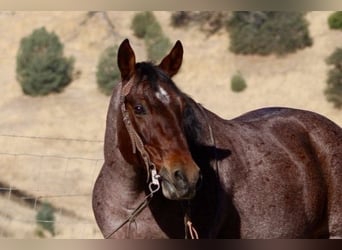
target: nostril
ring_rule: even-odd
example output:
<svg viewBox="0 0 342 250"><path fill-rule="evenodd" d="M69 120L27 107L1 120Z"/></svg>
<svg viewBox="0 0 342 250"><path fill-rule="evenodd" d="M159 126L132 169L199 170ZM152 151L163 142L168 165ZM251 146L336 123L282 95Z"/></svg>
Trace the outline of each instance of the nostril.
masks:
<svg viewBox="0 0 342 250"><path fill-rule="evenodd" d="M185 177L181 170L175 170L174 173L174 177L176 181L184 181L185 179Z"/></svg>

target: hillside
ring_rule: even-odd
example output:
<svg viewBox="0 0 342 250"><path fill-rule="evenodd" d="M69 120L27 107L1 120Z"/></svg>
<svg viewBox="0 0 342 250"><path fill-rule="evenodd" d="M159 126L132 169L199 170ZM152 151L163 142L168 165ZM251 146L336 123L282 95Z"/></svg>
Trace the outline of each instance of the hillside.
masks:
<svg viewBox="0 0 342 250"><path fill-rule="evenodd" d="M96 66L100 52L111 44L118 44L125 38L129 38L139 61L146 59L144 42L134 37L129 25L135 12L108 12L109 16L114 26L114 35L102 15L96 14L90 17L86 12L67 12L0 12L0 48L2 52L0 56L1 77L0 84L2 91L0 102L0 205L0 237L36 238L34 217L41 201L50 201L57 210L56 217L56 238L96 238L101 237L96 225L91 208L91 190L103 160L102 152L107 108L110 99L98 91L95 79ZM211 36L204 34L195 27L176 29L170 26L170 12L155 12L157 17L171 41L181 40L185 49L184 60L181 72L173 78L180 88L206 107L228 120L253 109L268 106L284 106L304 109L321 113L342 126L342 111L334 109L331 103L327 102L323 93L328 69L324 59L337 47L341 46L342 32L329 30L326 20L330 12L309 12L306 17L310 24L309 29L314 42L313 46L283 57L271 56L237 56L228 51L229 37L224 29ZM75 66L81 75L67 87L64 92L43 97L29 97L23 95L15 76L15 58L21 38L42 26L58 34L65 47L65 56L75 56ZM248 88L243 93L233 93L230 89L230 79L237 71L241 71L247 82Z"/></svg>

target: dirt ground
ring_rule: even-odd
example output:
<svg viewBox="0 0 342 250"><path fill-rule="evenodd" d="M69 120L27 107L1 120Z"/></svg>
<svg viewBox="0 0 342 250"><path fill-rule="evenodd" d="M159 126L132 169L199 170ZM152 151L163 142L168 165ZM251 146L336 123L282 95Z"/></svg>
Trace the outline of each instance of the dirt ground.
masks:
<svg viewBox="0 0 342 250"><path fill-rule="evenodd" d="M130 25L134 12L107 12L114 25L114 36L101 13L88 18L85 12L0 12L0 61L1 75L0 84L2 91L0 102L0 184L0 237L31 238L38 237L35 217L41 201L49 201L56 209L56 238L101 238L91 210L91 191L95 180L103 161L103 141L106 115L109 98L100 93L97 88L95 74L99 55L108 45L117 44L128 37L139 61L146 59L144 42L134 37ZM333 108L332 104L327 102L323 93L325 87L328 67L324 61L342 42L342 32L330 30L327 24L327 17L332 12L309 12L306 17L310 24L309 28L313 41L313 46L283 57L271 56L246 56L234 55L228 51L229 37L224 29L214 35L208 36L195 27L176 29L170 26L170 12L154 12L171 41L181 40L184 47L184 61L181 71L173 79L181 89L203 105L228 120L256 108L271 106L282 106L305 109L321 113L342 126L342 111ZM73 81L62 93L33 98L23 95L15 75L15 59L21 38L31 33L33 29L45 26L48 31L54 31L65 45L65 56L74 56L76 69L81 73L79 78ZM235 93L230 90L230 79L239 70L247 81L248 88L243 93ZM18 196L16 190L26 191ZM44 237L53 237L46 233Z"/></svg>

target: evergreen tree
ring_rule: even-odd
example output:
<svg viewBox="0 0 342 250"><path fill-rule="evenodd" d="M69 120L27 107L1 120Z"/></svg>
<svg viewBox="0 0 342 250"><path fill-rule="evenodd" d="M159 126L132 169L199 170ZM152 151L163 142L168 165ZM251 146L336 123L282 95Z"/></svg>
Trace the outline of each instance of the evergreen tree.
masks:
<svg viewBox="0 0 342 250"><path fill-rule="evenodd" d="M115 85L120 79L120 72L116 63L118 46L114 45L107 48L103 51L100 57L97 67L96 77L97 83L99 88L104 94L109 95L112 93L113 88Z"/></svg>
<svg viewBox="0 0 342 250"><path fill-rule="evenodd" d="M267 55L272 53L279 54L279 55L289 53L312 45L312 40L309 35L308 28L307 29L308 23L304 20L303 13L297 12L256 11L237 11L239 12L234 12L227 25L230 37L230 50L235 53L240 54L254 54Z"/></svg>
<svg viewBox="0 0 342 250"><path fill-rule="evenodd" d="M31 35L23 38L20 43L20 47L17 56L17 62L16 69L17 79L21 85L23 92L26 94L34 96L39 95L45 95L54 92L59 92L72 81L73 62L74 62L73 58L67 58L63 57L63 45L56 34L47 32L43 26L42 28L34 30Z"/></svg>

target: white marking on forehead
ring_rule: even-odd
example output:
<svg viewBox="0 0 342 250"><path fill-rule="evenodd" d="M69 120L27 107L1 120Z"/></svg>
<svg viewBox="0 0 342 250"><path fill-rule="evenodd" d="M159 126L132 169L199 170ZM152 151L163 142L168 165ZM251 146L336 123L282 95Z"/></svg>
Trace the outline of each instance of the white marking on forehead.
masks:
<svg viewBox="0 0 342 250"><path fill-rule="evenodd" d="M165 104L169 104L170 102L170 97L168 93L167 94L166 90L159 86L158 89L157 93L156 91L156 96L159 100Z"/></svg>

